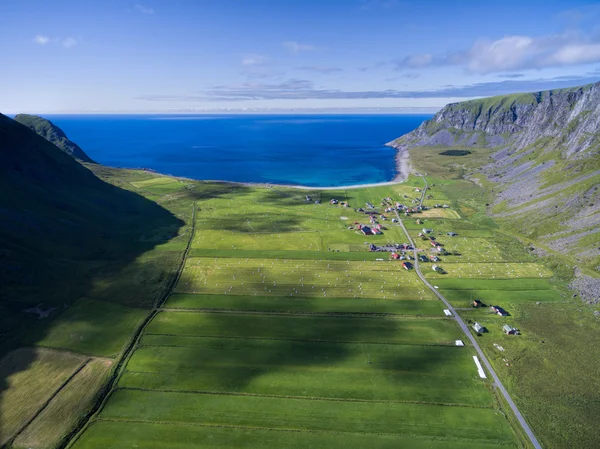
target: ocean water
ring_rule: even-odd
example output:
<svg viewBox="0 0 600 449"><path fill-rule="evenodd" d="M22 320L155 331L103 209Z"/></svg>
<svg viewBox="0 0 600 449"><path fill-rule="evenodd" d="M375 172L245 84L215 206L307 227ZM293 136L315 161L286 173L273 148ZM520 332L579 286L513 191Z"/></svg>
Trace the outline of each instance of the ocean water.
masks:
<svg viewBox="0 0 600 449"><path fill-rule="evenodd" d="M395 177L395 151L384 144L416 128L432 115L175 115L53 115L45 116L56 124L94 160L104 165L132 168L149 168L161 173L203 180L222 180L248 182L261 182L316 186L340 186L389 181Z"/></svg>

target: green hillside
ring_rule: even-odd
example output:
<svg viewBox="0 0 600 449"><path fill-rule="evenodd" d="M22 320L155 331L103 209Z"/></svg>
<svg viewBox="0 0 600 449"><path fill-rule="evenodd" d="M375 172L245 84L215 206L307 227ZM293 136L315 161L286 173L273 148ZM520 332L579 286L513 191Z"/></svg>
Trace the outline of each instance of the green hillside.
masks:
<svg viewBox="0 0 600 449"><path fill-rule="evenodd" d="M26 126L59 148L66 153L84 162L93 163L94 161L75 143L68 139L64 131L48 120L39 116L24 114L19 114L13 119L16 121Z"/></svg>
<svg viewBox="0 0 600 449"><path fill-rule="evenodd" d="M24 341L34 340L38 321L36 315L21 313L22 309L39 305L44 310L54 307L63 308L82 296L88 295L95 283L118 272L146 251L176 235L182 222L165 209L139 195L104 182L71 157L23 125L0 114L0 188L4 193L0 198L0 326L3 337L0 343L0 353Z"/></svg>

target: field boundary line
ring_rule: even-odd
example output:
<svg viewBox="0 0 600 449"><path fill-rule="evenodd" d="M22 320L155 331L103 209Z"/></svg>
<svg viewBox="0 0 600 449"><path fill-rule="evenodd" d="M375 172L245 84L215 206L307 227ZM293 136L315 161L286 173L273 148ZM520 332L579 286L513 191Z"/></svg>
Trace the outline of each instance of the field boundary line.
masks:
<svg viewBox="0 0 600 449"><path fill-rule="evenodd" d="M181 421L144 420L109 418L100 418L97 422L106 421L104 422L135 423L143 423L167 425L176 425L194 427L202 427L245 430L255 430L296 433L310 433L340 435L372 435L396 437L408 437L421 440L436 441L452 441L461 442L486 443L502 445L509 447L514 447L514 443L511 441L491 439L473 439L453 437L425 436L421 434L399 433L373 432L357 432L310 429L276 428L256 426L248 426L189 422ZM424 423L421 427L427 426Z"/></svg>
<svg viewBox="0 0 600 449"><path fill-rule="evenodd" d="M195 232L196 205L196 201L192 201L192 209L190 237L176 275L167 288L162 298L158 298L154 303L153 307L134 332L130 338L126 346L121 351L122 356L117 358L117 362L114 367L112 373L104 387L100 389L96 402L88 413L81 420L75 428L70 431L56 447L56 449L63 449L72 447L102 410L107 400L121 376L127 363L134 351L144 330L157 314L159 308L174 291L183 271L190 248L192 244Z"/></svg>
<svg viewBox="0 0 600 449"><path fill-rule="evenodd" d="M160 312L203 313L228 314L251 315L296 316L309 316L344 318L377 318L375 319L387 318L394 320L447 320L448 318L443 315L407 315L391 313L349 312L317 312L295 311L259 310L228 309L220 308L182 308L162 307L157 310Z"/></svg>
<svg viewBox="0 0 600 449"><path fill-rule="evenodd" d="M52 401L71 381L78 374L85 368L92 359L93 358L89 358L84 360L54 392L40 407L33 415L33 416L24 423L2 447L11 447L13 443L20 434L49 406Z"/></svg>
<svg viewBox="0 0 600 449"><path fill-rule="evenodd" d="M455 339L450 343L432 343L428 344L424 343L408 343L361 341L350 341L328 340L303 339L264 337L251 337L229 336L207 335L170 334L160 333L145 333L145 335L153 335L175 337L198 338L228 339L241 340L254 340L277 341L290 341L303 342L326 343L359 344L387 345L394 346L432 346L453 347L460 348L455 345Z"/></svg>
<svg viewBox="0 0 600 449"><path fill-rule="evenodd" d="M276 395L253 393L198 390L182 390L156 389L136 387L117 387L112 391L123 390L150 392L173 393L205 395L226 396L261 397L265 398L301 400L331 402L348 402L384 404L403 404L450 407L459 407L481 409L494 409L493 405L488 406L454 403L432 402L400 400L374 400L355 398L345 398L310 396Z"/></svg>

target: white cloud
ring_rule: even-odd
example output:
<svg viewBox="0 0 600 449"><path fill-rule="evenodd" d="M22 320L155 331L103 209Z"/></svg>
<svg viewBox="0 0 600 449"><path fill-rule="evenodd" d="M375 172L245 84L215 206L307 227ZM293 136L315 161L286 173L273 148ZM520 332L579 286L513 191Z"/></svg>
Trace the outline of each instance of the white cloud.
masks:
<svg viewBox="0 0 600 449"><path fill-rule="evenodd" d="M154 12L155 12L153 8L145 6L140 4L136 4L134 7L137 11L142 13L145 14L154 14Z"/></svg>
<svg viewBox="0 0 600 449"><path fill-rule="evenodd" d="M255 54L251 54L253 55L248 55L243 58L242 61L242 65L246 66L250 66L263 65L267 63L269 59L264 56Z"/></svg>
<svg viewBox="0 0 600 449"><path fill-rule="evenodd" d="M75 38L69 37L70 38L63 39L62 42L63 47L68 49L73 47L77 45L77 42Z"/></svg>
<svg viewBox="0 0 600 449"><path fill-rule="evenodd" d="M42 45L46 45L50 40L50 38L46 36L42 35L36 35L34 39L32 40L36 43Z"/></svg>
<svg viewBox="0 0 600 449"><path fill-rule="evenodd" d="M513 35L494 40L480 40L474 43L470 49L443 56L435 57L429 54L416 54L407 56L394 62L397 69L413 68L421 68L430 66L457 65L462 66L470 72L479 74L498 73L510 71L574 65L600 62L600 43L590 38L583 37L576 33L566 33L558 35L533 37L521 35Z"/></svg>
<svg viewBox="0 0 600 449"><path fill-rule="evenodd" d="M292 52L297 53L303 51L310 51L315 50L315 47L311 45L298 43L297 41L286 41L281 44Z"/></svg>

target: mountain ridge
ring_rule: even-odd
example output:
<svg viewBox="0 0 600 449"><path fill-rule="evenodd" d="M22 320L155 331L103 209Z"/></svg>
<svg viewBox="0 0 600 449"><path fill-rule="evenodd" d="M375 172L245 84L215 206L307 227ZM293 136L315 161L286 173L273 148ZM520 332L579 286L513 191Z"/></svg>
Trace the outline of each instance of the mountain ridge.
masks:
<svg viewBox="0 0 600 449"><path fill-rule="evenodd" d="M26 114L17 114L14 118L15 121L26 126L56 146L69 155L83 162L91 163L95 163L78 145L70 140L62 129L49 120L39 116Z"/></svg>

